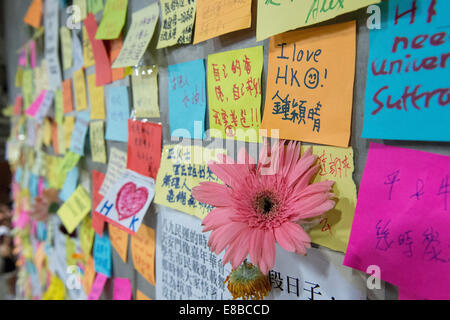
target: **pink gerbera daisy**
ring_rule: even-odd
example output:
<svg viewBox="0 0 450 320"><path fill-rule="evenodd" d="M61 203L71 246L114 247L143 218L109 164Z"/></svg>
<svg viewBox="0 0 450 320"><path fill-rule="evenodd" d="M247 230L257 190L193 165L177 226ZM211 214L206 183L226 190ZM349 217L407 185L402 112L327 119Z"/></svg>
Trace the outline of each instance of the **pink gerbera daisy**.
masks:
<svg viewBox="0 0 450 320"><path fill-rule="evenodd" d="M258 164L248 154L244 147L240 150L237 164L227 155L218 156L220 164L211 160L209 167L217 177L223 181L224 185L212 182L203 182L192 190L194 198L201 202L216 206L203 220L204 232L212 230L209 240L210 249L217 254L226 249L223 264L230 262L234 270L249 256L251 261L265 274L275 265L275 242L288 251L304 255L310 246L310 238L300 224L306 219L319 216L333 208L335 204L331 190L333 182L327 181L311 184L310 182L318 170L317 158L309 148L300 159L300 143L291 141L285 148L285 141L273 146L269 158L267 143L261 152ZM269 167L274 168L269 174L265 174Z"/></svg>

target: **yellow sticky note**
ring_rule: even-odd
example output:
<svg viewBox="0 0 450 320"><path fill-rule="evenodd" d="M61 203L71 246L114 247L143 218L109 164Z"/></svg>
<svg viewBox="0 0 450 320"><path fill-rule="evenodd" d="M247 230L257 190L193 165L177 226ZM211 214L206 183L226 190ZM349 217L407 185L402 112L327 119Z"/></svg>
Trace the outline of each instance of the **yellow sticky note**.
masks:
<svg viewBox="0 0 450 320"><path fill-rule="evenodd" d="M63 26L60 29L61 44L63 63L63 68L64 70L68 69L72 67L72 60L73 56L72 47L72 41L71 32L67 27Z"/></svg>
<svg viewBox="0 0 450 320"><path fill-rule="evenodd" d="M218 183L222 183L210 170L207 164L212 160L217 161L217 154L226 154L226 151L222 149L211 149L198 146L164 145L161 157L160 167L157 176L155 190L155 203L169 207L195 216L202 219L214 208L212 206L199 202L193 198L191 190L202 182L209 181Z"/></svg>
<svg viewBox="0 0 450 320"><path fill-rule="evenodd" d="M197 11L195 29L194 44L231 32L251 27L251 12L252 0L228 1L230 0L197 0Z"/></svg>
<svg viewBox="0 0 450 320"><path fill-rule="evenodd" d="M65 131L64 125L57 124L57 136L58 154L60 155L64 155L66 152L66 148L65 133L64 129Z"/></svg>
<svg viewBox="0 0 450 320"><path fill-rule="evenodd" d="M80 244L83 255L84 261L87 261L87 258L91 256L90 255L94 239L94 230L92 226L92 219L88 216L86 216L83 220L81 224L80 231Z"/></svg>
<svg viewBox="0 0 450 320"><path fill-rule="evenodd" d="M143 293L143 292L138 289L137 288L136 295L136 300L152 300L147 296Z"/></svg>
<svg viewBox="0 0 450 320"><path fill-rule="evenodd" d="M92 161L100 163L106 163L106 152L104 134L104 121L95 121L90 123L90 142L92 157Z"/></svg>
<svg viewBox="0 0 450 320"><path fill-rule="evenodd" d="M135 268L150 284L155 285L155 267L154 263L155 261L155 230L142 224L139 228L137 233L133 236L131 236L131 247L133 263Z"/></svg>
<svg viewBox="0 0 450 320"><path fill-rule="evenodd" d="M50 284L47 290L43 295L42 299L45 300L65 300L65 287L64 283L59 277L54 274L51 278L50 283Z"/></svg>
<svg viewBox="0 0 450 320"><path fill-rule="evenodd" d="M103 12L103 16L96 34L96 39L102 39L109 40L118 38L126 20L128 0L107 0Z"/></svg>
<svg viewBox="0 0 450 320"><path fill-rule="evenodd" d="M108 228L110 240L112 245L121 258L123 262L127 263L128 241L128 233L119 228L112 225L113 224L108 224Z"/></svg>
<svg viewBox="0 0 450 320"><path fill-rule="evenodd" d="M314 24L331 19L339 15L359 9L375 3L379 3L381 0L345 0L345 2L340 0L336 1L320 0L303 0L299 1L285 0L258 0L257 19L257 25L256 38L258 42L272 36L287 31Z"/></svg>
<svg viewBox="0 0 450 320"><path fill-rule="evenodd" d="M259 136L261 97L261 79L263 63L263 46L258 46L250 48L230 51L209 55L208 60L208 89L210 133L211 137L226 139L233 139L242 141L255 142L259 142Z"/></svg>
<svg viewBox="0 0 450 320"><path fill-rule="evenodd" d="M161 14L162 16L161 27L157 49L163 48L177 44L186 44L191 43L192 33L196 10L196 1L161 0ZM184 17L181 19L177 19L177 17Z"/></svg>
<svg viewBox="0 0 450 320"><path fill-rule="evenodd" d="M284 139L301 141L343 147L348 147L350 138L352 114L356 45L356 24L354 20L349 22L294 31L275 36L270 39L269 54L269 61L265 107L261 128L268 131L261 131L261 135L274 136Z"/></svg>
<svg viewBox="0 0 450 320"><path fill-rule="evenodd" d="M123 47L118 56L113 63L112 68L120 68L138 65L153 35L159 16L159 6L158 2L155 2L150 5L138 11L133 13L131 25L127 32Z"/></svg>
<svg viewBox="0 0 450 320"><path fill-rule="evenodd" d="M345 252L347 247L354 215L357 195L355 185L352 176L354 170L353 151L352 147L346 148L313 145L313 153L319 157L318 162L320 165L320 170L312 182L319 182L328 180L335 181L332 192L335 194L337 201L335 208L325 214L318 225L310 230L311 241L320 245L325 246L333 250ZM302 154L309 146L302 146Z"/></svg>
<svg viewBox="0 0 450 320"><path fill-rule="evenodd" d="M63 100L62 91L63 90L59 89L55 91L55 97L54 95L55 102L54 100L55 114L55 120L58 125L63 125L64 112L63 109Z"/></svg>
<svg viewBox="0 0 450 320"><path fill-rule="evenodd" d="M66 265L69 266L75 266L76 264L76 260L73 256L76 252L76 245L74 241L68 236L66 234Z"/></svg>
<svg viewBox="0 0 450 320"><path fill-rule="evenodd" d="M85 26L84 25L82 29L83 35L82 34L83 47L84 67L87 68L92 66L95 65L95 61L94 57L91 43Z"/></svg>
<svg viewBox="0 0 450 320"><path fill-rule="evenodd" d="M79 110L84 110L88 108L87 104L86 89L84 73L83 69L74 72L73 82L74 86L75 96L76 109Z"/></svg>
<svg viewBox="0 0 450 320"><path fill-rule="evenodd" d="M104 90L104 86L96 86L96 74L92 74L88 76L88 81L89 95L91 107L90 119L94 120L98 119L105 120L105 113Z"/></svg>
<svg viewBox="0 0 450 320"><path fill-rule="evenodd" d="M77 7L78 7L77 14L74 14L74 22L76 23L84 20L87 16L87 0L73 0L73 5Z"/></svg>
<svg viewBox="0 0 450 320"><path fill-rule="evenodd" d="M66 116L64 120L64 127L65 141L65 145L66 149L69 149L70 147L72 132L74 128L75 124L75 117L71 116Z"/></svg>
<svg viewBox="0 0 450 320"><path fill-rule="evenodd" d="M44 118L43 127L42 126L43 133L42 142L43 142L45 146L49 147L51 145L52 133L52 125L51 121L47 118Z"/></svg>
<svg viewBox="0 0 450 320"><path fill-rule="evenodd" d="M135 112L136 117L160 118L158 99L158 66L151 66L149 67L144 67L136 68L132 74L132 89Z"/></svg>
<svg viewBox="0 0 450 320"><path fill-rule="evenodd" d="M57 213L61 219L68 233L72 233L75 229L80 223L86 215L90 212L91 208L91 200L89 195L82 186L78 186L74 193L71 196L59 209Z"/></svg>
<svg viewBox="0 0 450 320"><path fill-rule="evenodd" d="M89 255L88 258L85 268L84 273L82 280L82 282L83 288L87 296L91 291L91 290L95 277L95 268L93 256Z"/></svg>

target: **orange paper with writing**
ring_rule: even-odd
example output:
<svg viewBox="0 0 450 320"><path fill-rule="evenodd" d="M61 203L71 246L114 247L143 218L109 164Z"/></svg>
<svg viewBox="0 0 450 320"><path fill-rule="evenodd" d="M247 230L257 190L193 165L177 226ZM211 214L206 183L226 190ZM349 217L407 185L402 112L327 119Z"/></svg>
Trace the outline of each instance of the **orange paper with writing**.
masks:
<svg viewBox="0 0 450 320"><path fill-rule="evenodd" d="M143 224L142 223L135 235L131 237L131 247L133 263L135 268L150 284L155 285L155 269L154 265L155 251L155 230Z"/></svg>
<svg viewBox="0 0 450 320"><path fill-rule="evenodd" d="M118 228L111 224L108 224L108 228L110 240L112 245L115 249L121 258L123 262L127 263L128 241L128 233Z"/></svg>
<svg viewBox="0 0 450 320"><path fill-rule="evenodd" d="M194 39L194 44L231 32L251 27L251 12L252 0L197 0L196 19Z"/></svg>
<svg viewBox="0 0 450 320"><path fill-rule="evenodd" d="M24 18L24 22L33 27L37 29L41 26L42 20L42 7L43 3L42 0L34 0L31 4Z"/></svg>
<svg viewBox="0 0 450 320"><path fill-rule="evenodd" d="M356 25L355 21L345 23L290 32L275 36L270 39L269 54L269 61L265 107L261 129L261 135L276 136L271 130L279 130L279 138L343 147L348 147L351 131L352 106L355 65L356 35Z"/></svg>
<svg viewBox="0 0 450 320"><path fill-rule="evenodd" d="M85 267L84 274L82 281L82 283L84 290L88 296L91 291L92 285L94 281L95 275L94 259L93 259L91 255L88 258L87 262Z"/></svg>
<svg viewBox="0 0 450 320"><path fill-rule="evenodd" d="M121 50L122 50L123 43L122 34L120 37L116 39L110 40L110 50L109 52L110 62L112 66L114 62L119 55ZM111 69L112 73L112 81L116 81L124 78L125 76L125 68L113 68Z"/></svg>
<svg viewBox="0 0 450 320"><path fill-rule="evenodd" d="M63 103L64 113L68 113L73 111L73 99L72 86L72 82L70 78L63 81L62 85Z"/></svg>

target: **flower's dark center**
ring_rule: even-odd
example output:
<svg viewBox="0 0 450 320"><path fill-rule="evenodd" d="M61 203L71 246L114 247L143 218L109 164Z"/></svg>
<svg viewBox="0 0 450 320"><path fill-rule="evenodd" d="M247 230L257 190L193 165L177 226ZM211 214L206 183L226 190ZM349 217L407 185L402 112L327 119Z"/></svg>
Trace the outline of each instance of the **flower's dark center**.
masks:
<svg viewBox="0 0 450 320"><path fill-rule="evenodd" d="M257 194L254 199L253 204L254 209L260 214L264 216L270 215L274 213L276 210L278 206L278 201L274 193L270 191L264 191Z"/></svg>

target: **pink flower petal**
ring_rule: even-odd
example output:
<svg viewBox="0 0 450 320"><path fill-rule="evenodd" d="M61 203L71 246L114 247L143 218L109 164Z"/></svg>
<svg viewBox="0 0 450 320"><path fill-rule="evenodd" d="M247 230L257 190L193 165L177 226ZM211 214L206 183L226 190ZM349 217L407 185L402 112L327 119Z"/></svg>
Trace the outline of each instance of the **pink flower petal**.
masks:
<svg viewBox="0 0 450 320"><path fill-rule="evenodd" d="M230 218L233 214L233 210L227 207L217 207L212 210L208 214L202 221L202 223L205 227L204 226L203 232L206 232L211 230L216 229L226 224L231 222Z"/></svg>
<svg viewBox="0 0 450 320"><path fill-rule="evenodd" d="M279 245L285 249L286 251L293 252L295 251L295 246L290 238L286 233L285 229L284 224L278 228L274 229L274 232L275 238Z"/></svg>
<svg viewBox="0 0 450 320"><path fill-rule="evenodd" d="M200 202L209 204L215 206L230 206L234 203L231 198L231 190L227 187L223 185L217 183L206 181L208 182L202 182L197 186L192 189L192 194L195 199Z"/></svg>
<svg viewBox="0 0 450 320"><path fill-rule="evenodd" d="M335 201L331 200L326 200L320 204L308 210L301 210L292 215L290 218L293 221L315 217L323 214L329 211L334 208L335 204Z"/></svg>
<svg viewBox="0 0 450 320"><path fill-rule="evenodd" d="M261 272L264 274L268 274L269 270L272 269L275 263L276 250L275 243L275 238L272 230L267 230L264 234L264 238L263 253L260 265Z"/></svg>
<svg viewBox="0 0 450 320"><path fill-rule="evenodd" d="M232 243L239 234L239 233L248 228L245 223L230 223L212 231L208 243L211 248L211 250L217 254L219 254L231 243Z"/></svg>

